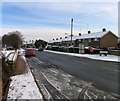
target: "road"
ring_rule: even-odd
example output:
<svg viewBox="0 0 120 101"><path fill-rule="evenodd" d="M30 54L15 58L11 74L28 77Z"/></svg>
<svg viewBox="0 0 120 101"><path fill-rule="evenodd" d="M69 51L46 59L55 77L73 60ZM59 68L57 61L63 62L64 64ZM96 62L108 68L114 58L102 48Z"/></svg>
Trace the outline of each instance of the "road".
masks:
<svg viewBox="0 0 120 101"><path fill-rule="evenodd" d="M59 99L66 99L70 100L79 99L90 99L88 100L93 101L95 99L105 99L103 100L112 99L118 99L118 97L112 94L101 90L96 88L97 87L92 86L90 82L87 82L78 78L74 76L69 74L70 73L65 72L58 67L45 62L40 61L38 58L34 57L29 57L31 58L27 58L27 61L31 69L32 73L33 74L37 84L42 94L44 99L50 99L54 101L54 100Z"/></svg>
<svg viewBox="0 0 120 101"><path fill-rule="evenodd" d="M49 63L58 67L66 72L70 73L71 74L76 77L86 81L92 82L94 86L105 91L112 92L117 94L118 92L118 63L114 62L110 62L94 60L86 58L80 57L71 56L58 54L54 53L46 52L41 52L37 51L36 54L36 58L37 58L42 61Z"/></svg>

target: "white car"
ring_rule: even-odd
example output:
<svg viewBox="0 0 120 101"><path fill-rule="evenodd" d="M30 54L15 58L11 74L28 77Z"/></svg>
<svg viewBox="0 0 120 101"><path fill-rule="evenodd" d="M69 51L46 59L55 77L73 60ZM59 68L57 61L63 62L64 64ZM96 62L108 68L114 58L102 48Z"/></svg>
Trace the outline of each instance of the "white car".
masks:
<svg viewBox="0 0 120 101"><path fill-rule="evenodd" d="M25 56L25 50L21 48L18 50L18 55L22 55Z"/></svg>

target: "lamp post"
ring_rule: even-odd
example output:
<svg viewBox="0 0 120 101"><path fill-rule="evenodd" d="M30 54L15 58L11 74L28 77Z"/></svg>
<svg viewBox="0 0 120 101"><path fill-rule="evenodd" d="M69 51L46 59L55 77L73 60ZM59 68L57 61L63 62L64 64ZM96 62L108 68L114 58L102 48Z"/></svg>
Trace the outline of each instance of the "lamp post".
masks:
<svg viewBox="0 0 120 101"><path fill-rule="evenodd" d="M71 20L71 45L72 47L72 42L73 30L73 17Z"/></svg>

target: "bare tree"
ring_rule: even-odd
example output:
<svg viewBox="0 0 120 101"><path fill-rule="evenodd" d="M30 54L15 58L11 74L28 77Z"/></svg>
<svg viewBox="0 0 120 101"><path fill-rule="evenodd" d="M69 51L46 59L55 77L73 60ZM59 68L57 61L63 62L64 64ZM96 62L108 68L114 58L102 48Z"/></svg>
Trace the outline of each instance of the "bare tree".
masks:
<svg viewBox="0 0 120 101"><path fill-rule="evenodd" d="M20 48L20 47L23 43L23 35L18 31L11 31L13 32L9 32L9 33L4 35L2 38L2 43L4 47L5 45L8 46L6 47L11 46L16 49L19 48Z"/></svg>

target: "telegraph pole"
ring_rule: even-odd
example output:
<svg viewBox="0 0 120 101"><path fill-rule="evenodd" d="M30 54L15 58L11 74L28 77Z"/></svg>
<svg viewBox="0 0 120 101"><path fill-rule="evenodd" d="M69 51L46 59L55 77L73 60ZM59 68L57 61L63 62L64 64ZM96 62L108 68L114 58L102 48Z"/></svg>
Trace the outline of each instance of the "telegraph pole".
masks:
<svg viewBox="0 0 120 101"><path fill-rule="evenodd" d="M73 17L71 20L71 45L72 47L72 42L73 30Z"/></svg>

